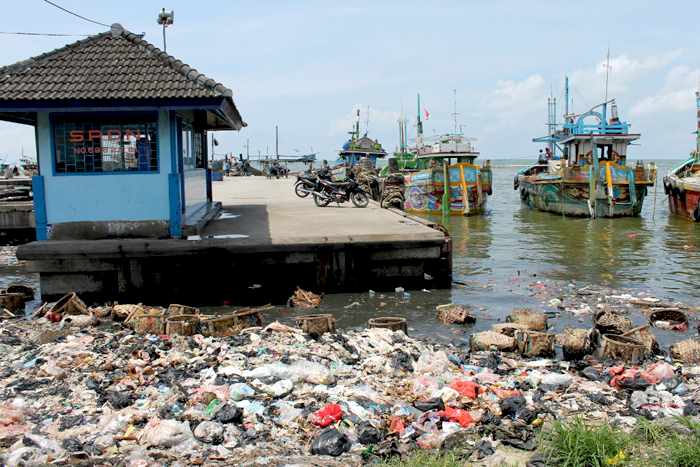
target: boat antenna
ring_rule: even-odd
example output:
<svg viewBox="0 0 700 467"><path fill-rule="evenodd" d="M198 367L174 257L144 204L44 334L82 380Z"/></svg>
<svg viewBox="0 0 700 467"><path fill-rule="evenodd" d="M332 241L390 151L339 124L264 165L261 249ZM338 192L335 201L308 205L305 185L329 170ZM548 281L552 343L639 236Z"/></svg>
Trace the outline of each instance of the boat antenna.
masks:
<svg viewBox="0 0 700 467"><path fill-rule="evenodd" d="M603 65L604 68L606 68L606 81L605 94L605 98L604 102L607 102L608 91L609 73L612 68L609 64L609 57L610 59L609 50L609 45L608 48L606 64Z"/></svg>
<svg viewBox="0 0 700 467"><path fill-rule="evenodd" d="M400 133L400 144L401 152L404 153L407 145L406 142L406 125L409 120L403 117L403 108L402 99L401 97L400 114L400 118L396 121L399 123Z"/></svg>
<svg viewBox="0 0 700 467"><path fill-rule="evenodd" d="M366 135L368 131L369 119L370 108L368 105L368 109L366 123Z"/></svg>
<svg viewBox="0 0 700 467"><path fill-rule="evenodd" d="M458 129L457 121L457 117L461 114L457 113L456 96L456 89L454 89L454 106L455 110L453 114L455 122L455 134L457 134L457 127Z"/></svg>

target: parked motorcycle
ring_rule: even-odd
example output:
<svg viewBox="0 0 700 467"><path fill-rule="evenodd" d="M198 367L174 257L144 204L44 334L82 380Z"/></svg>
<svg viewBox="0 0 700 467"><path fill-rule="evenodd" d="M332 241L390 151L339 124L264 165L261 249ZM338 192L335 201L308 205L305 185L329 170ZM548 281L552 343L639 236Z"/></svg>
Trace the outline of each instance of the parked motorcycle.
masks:
<svg viewBox="0 0 700 467"><path fill-rule="evenodd" d="M294 188L296 195L303 198L307 196L314 191L319 180L324 180L331 181L331 170L327 167L323 167L316 172L303 172L297 175L297 180Z"/></svg>
<svg viewBox="0 0 700 467"><path fill-rule="evenodd" d="M369 204L369 196L357 183L352 173L345 177L344 182L332 182L325 180L319 180L316 188L313 192L314 201L317 206L322 207L327 206L330 202L334 201L339 204L350 200L356 207L363 208Z"/></svg>

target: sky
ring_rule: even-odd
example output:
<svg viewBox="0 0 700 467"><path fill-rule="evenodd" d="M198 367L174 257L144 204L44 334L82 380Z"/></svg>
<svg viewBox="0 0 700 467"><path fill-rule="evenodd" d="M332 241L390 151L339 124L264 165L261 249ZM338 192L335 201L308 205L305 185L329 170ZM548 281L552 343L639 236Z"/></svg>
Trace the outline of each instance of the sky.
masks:
<svg viewBox="0 0 700 467"><path fill-rule="evenodd" d="M579 114L604 101L606 89L606 57L609 51L608 97L616 100L621 120L631 124L631 132L642 134L638 146L628 149L628 160L684 159L696 146L696 93L700 79L700 32L697 2L620 1L431 1L395 0L339 2L326 1L134 0L0 0L0 66L9 65L105 31L115 22L163 49L163 29L156 21L160 9L174 10L174 24L166 29L167 52L233 91L233 99L248 127L238 132L216 132L215 155L275 156L276 128L279 132L279 154L287 155L318 153L317 158L333 161L354 127L358 108L361 112L360 132L380 142L389 154L399 146L399 114L409 119L409 137L416 136L417 99L431 116L424 124L424 134L463 132L478 139L474 144L482 159L534 159L542 145L531 140L547 134L547 98L556 97L558 120L563 114L565 77L570 79L570 109ZM16 162L22 154L36 156L34 128L0 121L0 160ZM15 35L6 32L83 35L74 37ZM52 3L87 19L82 19L57 8Z"/></svg>

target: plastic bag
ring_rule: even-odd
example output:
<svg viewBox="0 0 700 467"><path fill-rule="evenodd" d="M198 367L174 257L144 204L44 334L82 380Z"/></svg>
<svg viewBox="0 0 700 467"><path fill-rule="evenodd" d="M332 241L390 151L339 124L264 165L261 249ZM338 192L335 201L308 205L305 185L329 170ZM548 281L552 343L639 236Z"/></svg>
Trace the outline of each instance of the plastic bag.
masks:
<svg viewBox="0 0 700 467"><path fill-rule="evenodd" d="M421 375L413 380L413 391L414 395L420 397L424 396L428 396L435 391L439 389L439 384L436 378L432 376L426 375Z"/></svg>
<svg viewBox="0 0 700 467"><path fill-rule="evenodd" d="M212 421L202 421L195 429L193 434L199 440L209 444L221 444L224 439L224 428L221 423Z"/></svg>
<svg viewBox="0 0 700 467"><path fill-rule="evenodd" d="M460 427L464 428L473 422L473 418L469 412L465 410L448 407L442 412L441 416L449 420L450 421L459 423Z"/></svg>
<svg viewBox="0 0 700 467"><path fill-rule="evenodd" d="M334 404L330 404L325 408L312 414L312 423L322 427L328 426L330 424L339 420L342 416L342 410L339 405Z"/></svg>
<svg viewBox="0 0 700 467"><path fill-rule="evenodd" d="M434 398L427 401L422 402L418 401L414 402L413 406L422 412L435 411L441 411L445 409L444 401L440 397Z"/></svg>
<svg viewBox="0 0 700 467"><path fill-rule="evenodd" d="M425 350L420 356L415 366L416 373L428 373L436 376L441 374L448 370L449 366L449 359L444 351L439 351L433 354Z"/></svg>
<svg viewBox="0 0 700 467"><path fill-rule="evenodd" d="M216 413L215 420L221 423L227 424L228 423L242 423L242 418L243 412L240 408L227 404L219 409Z"/></svg>
<svg viewBox="0 0 700 467"><path fill-rule="evenodd" d="M374 444L378 443L384 439L384 432L378 428L375 427L368 422L364 422L356 428L356 432L359 442L364 445Z"/></svg>
<svg viewBox="0 0 700 467"><path fill-rule="evenodd" d="M274 420L278 423L282 425L288 425L293 424L296 419L301 415L301 411L283 402L275 405L279 406L279 416Z"/></svg>
<svg viewBox="0 0 700 467"><path fill-rule="evenodd" d="M131 405L131 400L128 394L119 392L110 392L106 396L107 403L108 401L112 407L118 410L127 407Z"/></svg>
<svg viewBox="0 0 700 467"><path fill-rule="evenodd" d="M10 454L5 462L5 467L29 467L36 466L47 463L48 457L41 449L33 447L21 447Z"/></svg>
<svg viewBox="0 0 700 467"><path fill-rule="evenodd" d="M189 449L196 443L188 421L182 423L175 420L155 420L148 423L144 430L144 434L142 435L141 442L154 446L160 446L182 451Z"/></svg>
<svg viewBox="0 0 700 467"><path fill-rule="evenodd" d="M244 383L233 383L229 388L229 398L236 401L240 401L252 396L255 394L255 390L251 388L251 387Z"/></svg>
<svg viewBox="0 0 700 467"><path fill-rule="evenodd" d="M311 453L315 454L335 456L340 456L342 453L347 452L351 449L352 443L346 435L333 428L324 431L315 439L311 446Z"/></svg>
<svg viewBox="0 0 700 467"><path fill-rule="evenodd" d="M290 379L294 382L298 382L305 381L312 384L331 384L334 380L331 371L323 365L305 360L301 359L293 363L290 367L290 371L291 375Z"/></svg>
<svg viewBox="0 0 700 467"><path fill-rule="evenodd" d="M526 404L526 399L522 396L513 396L500 400L499 404L503 416L514 415L521 409L525 408Z"/></svg>
<svg viewBox="0 0 700 467"><path fill-rule="evenodd" d="M643 373L646 379L654 385L660 381L671 378L675 376L675 372L673 367L664 361L661 361L648 367L647 371Z"/></svg>
<svg viewBox="0 0 700 467"><path fill-rule="evenodd" d="M463 381L456 379L451 383L450 387L455 390L461 395L466 396L472 398L476 398L480 391L480 386L476 383L469 381Z"/></svg>

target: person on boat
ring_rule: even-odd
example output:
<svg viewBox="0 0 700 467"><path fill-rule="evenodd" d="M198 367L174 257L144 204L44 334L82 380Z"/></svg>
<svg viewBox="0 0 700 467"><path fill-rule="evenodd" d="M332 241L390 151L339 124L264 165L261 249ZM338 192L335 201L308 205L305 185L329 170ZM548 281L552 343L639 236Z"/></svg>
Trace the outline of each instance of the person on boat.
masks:
<svg viewBox="0 0 700 467"><path fill-rule="evenodd" d="M540 149L539 153L538 162L540 164L546 164L547 162L547 157L545 153Z"/></svg>
<svg viewBox="0 0 700 467"><path fill-rule="evenodd" d="M553 155L549 148L547 147L545 150L545 155L547 160L551 160L553 159Z"/></svg>

